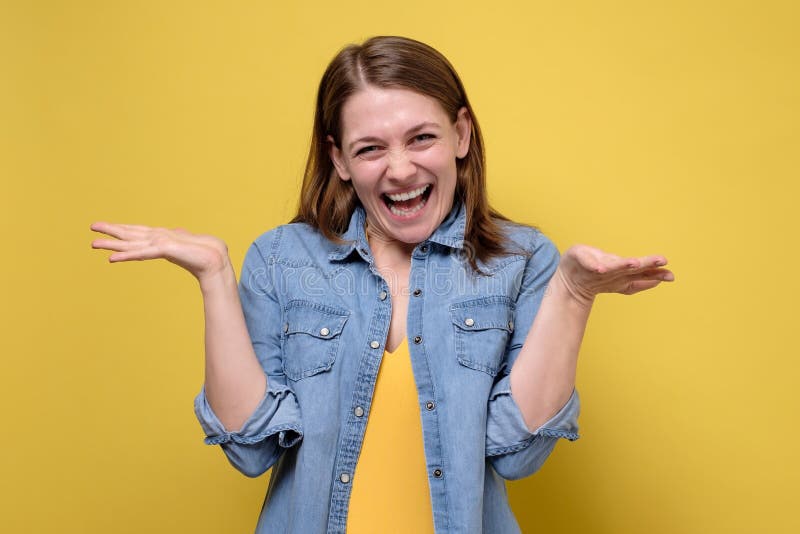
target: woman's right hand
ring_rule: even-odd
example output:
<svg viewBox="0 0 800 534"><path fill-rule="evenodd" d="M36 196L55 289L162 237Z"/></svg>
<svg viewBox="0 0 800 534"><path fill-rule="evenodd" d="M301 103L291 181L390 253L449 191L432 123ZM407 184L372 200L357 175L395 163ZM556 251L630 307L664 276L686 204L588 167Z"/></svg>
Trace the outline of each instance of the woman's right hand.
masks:
<svg viewBox="0 0 800 534"><path fill-rule="evenodd" d="M109 262L115 262L163 258L184 268L198 279L203 293L205 321L206 376L204 392L212 409L227 430L235 430L240 428L260 403L268 386L266 376L254 351L243 313L234 273L225 243L216 237L191 233L181 228L173 229L103 222L95 222L89 226L94 231L111 236L94 240L91 247L114 251L109 257Z"/></svg>
<svg viewBox="0 0 800 534"><path fill-rule="evenodd" d="M113 237L92 240L92 248L115 251L109 257L109 262L156 259L162 258L182 267L195 276L202 285L204 281L212 278L231 267L226 244L218 238L209 235L193 234L181 228L170 229L166 228L104 222L95 222L90 225L90 230Z"/></svg>

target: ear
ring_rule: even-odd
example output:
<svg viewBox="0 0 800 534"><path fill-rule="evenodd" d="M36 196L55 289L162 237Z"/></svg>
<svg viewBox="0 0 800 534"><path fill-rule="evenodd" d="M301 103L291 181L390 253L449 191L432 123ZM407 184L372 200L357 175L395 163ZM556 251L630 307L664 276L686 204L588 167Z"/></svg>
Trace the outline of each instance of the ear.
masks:
<svg viewBox="0 0 800 534"><path fill-rule="evenodd" d="M346 181L350 181L350 176L343 161L342 152L337 146L332 136L328 135L325 140L328 144L328 148L329 156L341 180Z"/></svg>
<svg viewBox="0 0 800 534"><path fill-rule="evenodd" d="M463 159L468 154L470 146L472 126L472 122L471 117L466 107L462 107L458 112L455 125L457 136L457 147L456 154L458 159Z"/></svg>

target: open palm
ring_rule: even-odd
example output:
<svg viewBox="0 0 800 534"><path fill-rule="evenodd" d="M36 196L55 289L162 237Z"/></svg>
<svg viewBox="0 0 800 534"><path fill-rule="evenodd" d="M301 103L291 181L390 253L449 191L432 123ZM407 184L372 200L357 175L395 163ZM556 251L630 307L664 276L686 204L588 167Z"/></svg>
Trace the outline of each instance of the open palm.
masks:
<svg viewBox="0 0 800 534"><path fill-rule="evenodd" d="M628 295L653 288L663 281L674 281L674 275L670 270L663 268L667 263L667 259L659 254L640 257L622 257L587 245L579 244L568 248L562 256L556 274L574 297L582 302L590 303L598 293L619 293Z"/></svg>
<svg viewBox="0 0 800 534"><path fill-rule="evenodd" d="M200 280L214 275L224 270L229 264L227 247L223 241L211 235L193 234L181 228L170 229L158 227L102 222L95 222L89 227L95 231L112 237L92 240L92 247L114 251L109 257L109 262L156 259L163 258L184 268Z"/></svg>

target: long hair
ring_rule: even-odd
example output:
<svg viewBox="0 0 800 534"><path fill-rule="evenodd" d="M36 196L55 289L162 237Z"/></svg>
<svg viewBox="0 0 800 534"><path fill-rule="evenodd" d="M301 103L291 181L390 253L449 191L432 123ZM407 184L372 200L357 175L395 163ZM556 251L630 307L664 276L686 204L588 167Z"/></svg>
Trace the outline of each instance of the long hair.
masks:
<svg viewBox="0 0 800 534"><path fill-rule="evenodd" d="M328 136L340 148L342 128L341 111L348 98L366 86L408 89L435 99L454 124L461 107L467 108L472 124L469 150L465 157L457 160L457 180L454 197L464 203L466 211L465 248L472 270L479 272L477 261L485 262L493 257L507 254L498 220L509 220L489 206L487 195L484 145L478 123L461 81L453 67L443 55L428 45L412 39L394 36L376 36L359 45L350 45L342 49L329 64L319 84L311 143L305 171L298 211L292 222L305 222L318 229L330 240L339 242L359 201L351 182L340 180L329 156Z"/></svg>

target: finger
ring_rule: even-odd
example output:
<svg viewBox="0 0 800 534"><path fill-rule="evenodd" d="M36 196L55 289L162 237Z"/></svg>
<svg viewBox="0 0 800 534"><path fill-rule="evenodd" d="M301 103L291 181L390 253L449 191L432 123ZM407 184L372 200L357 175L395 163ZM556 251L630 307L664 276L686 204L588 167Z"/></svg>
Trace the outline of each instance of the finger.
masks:
<svg viewBox="0 0 800 534"><path fill-rule="evenodd" d="M603 260L599 260L590 270L599 274L616 273L621 272L626 273L632 269L638 268L639 264L637 258L626 258L612 255L608 255Z"/></svg>
<svg viewBox="0 0 800 534"><path fill-rule="evenodd" d="M163 254L159 248L155 246L147 246L149 247L140 248L133 250L117 252L109 256L109 262L118 262L136 260L145 260L162 258Z"/></svg>
<svg viewBox="0 0 800 534"><path fill-rule="evenodd" d="M641 272L629 276L630 281L645 280L674 281L675 277L672 271L665 269L657 269Z"/></svg>
<svg viewBox="0 0 800 534"><path fill-rule="evenodd" d="M661 283L661 280L638 280L630 283L627 288L623 291L620 292L627 295L635 294L642 291L656 287L657 285Z"/></svg>
<svg viewBox="0 0 800 534"><path fill-rule="evenodd" d="M90 224L90 229L93 231L107 234L111 235L110 232L117 230L117 225L110 223L102 221L98 221Z"/></svg>
<svg viewBox="0 0 800 534"><path fill-rule="evenodd" d="M650 269L654 268L661 267L667 264L667 260L664 256L660 255L650 255L637 258L633 258L636 262L637 266L632 268L633 270L642 269Z"/></svg>
<svg viewBox="0 0 800 534"><path fill-rule="evenodd" d="M649 270L667 265L667 259L662 255L650 255L639 257L628 257L626 258L616 257L608 263L608 270L599 272L608 272L616 270L626 270L629 272L633 272Z"/></svg>
<svg viewBox="0 0 800 534"><path fill-rule="evenodd" d="M635 258L630 258L615 256L608 264L608 272L635 269L639 267L639 261Z"/></svg>
<svg viewBox="0 0 800 534"><path fill-rule="evenodd" d="M579 266L584 269L596 273L605 273L618 267L620 257L613 254L606 253L596 248L585 245L573 245L566 253L576 259Z"/></svg>
<svg viewBox="0 0 800 534"><path fill-rule="evenodd" d="M126 229L136 231L149 231L153 229L153 227L149 226L142 225L124 224L122 224L118 225Z"/></svg>
<svg viewBox="0 0 800 534"><path fill-rule="evenodd" d="M130 250L137 247L141 247L142 243L138 241L129 241L117 239L97 239L91 242L92 248L119 251L123 251Z"/></svg>
<svg viewBox="0 0 800 534"><path fill-rule="evenodd" d="M125 225L103 222L97 222L89 226L94 231L115 237L119 239L125 239L129 240L141 238L147 229L147 227L140 227L132 225ZM143 228L146 230L141 230Z"/></svg>

